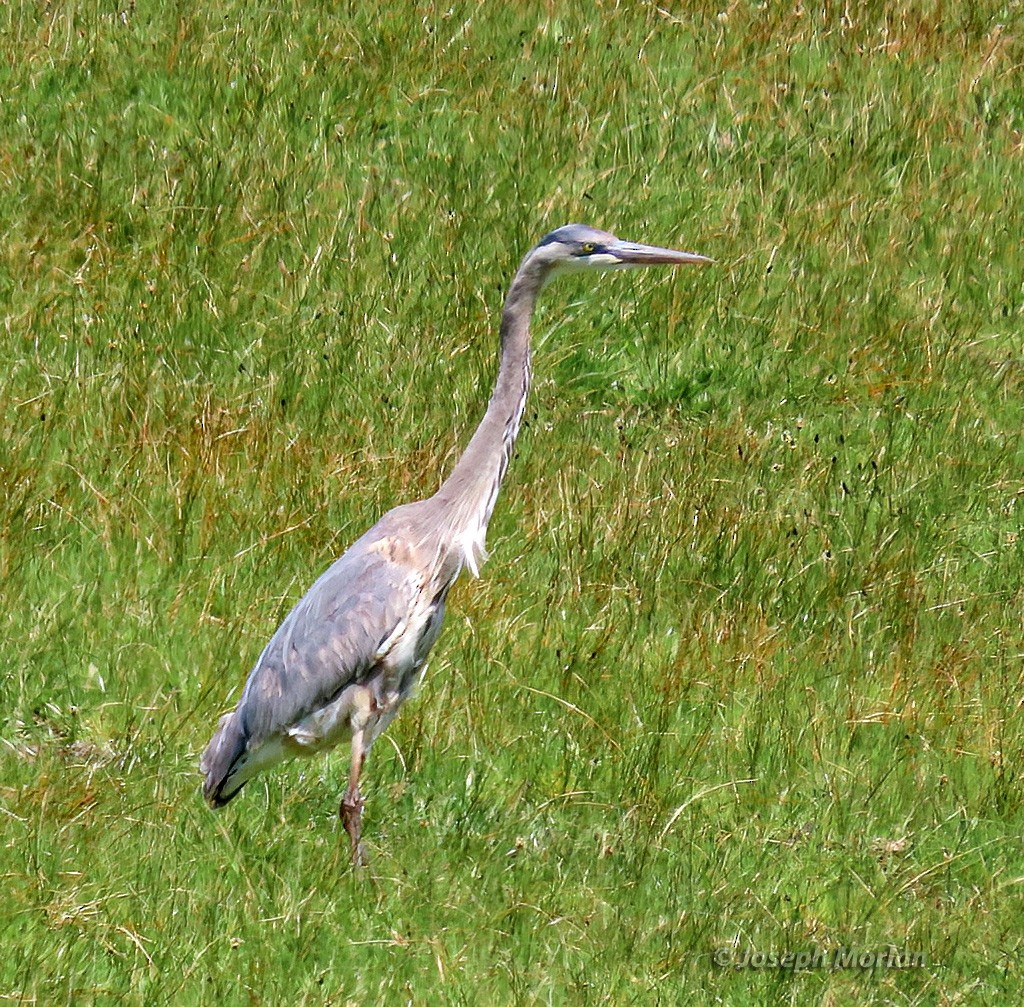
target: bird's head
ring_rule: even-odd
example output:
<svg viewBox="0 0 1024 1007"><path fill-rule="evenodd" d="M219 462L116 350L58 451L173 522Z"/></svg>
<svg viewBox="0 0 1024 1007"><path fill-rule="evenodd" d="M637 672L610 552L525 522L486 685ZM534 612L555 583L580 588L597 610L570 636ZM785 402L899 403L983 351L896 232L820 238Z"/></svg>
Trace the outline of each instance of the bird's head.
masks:
<svg viewBox="0 0 1024 1007"><path fill-rule="evenodd" d="M580 224L567 224L545 235L527 258L541 266L548 278L563 271L610 270L660 264L691 264L712 262L709 258L698 254L620 240L613 234Z"/></svg>

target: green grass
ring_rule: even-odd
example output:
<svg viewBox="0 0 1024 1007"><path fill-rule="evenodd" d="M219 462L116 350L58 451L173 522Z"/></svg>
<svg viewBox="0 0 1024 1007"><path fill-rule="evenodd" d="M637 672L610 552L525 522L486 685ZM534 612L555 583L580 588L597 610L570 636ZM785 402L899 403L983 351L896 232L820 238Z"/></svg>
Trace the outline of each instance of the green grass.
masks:
<svg viewBox="0 0 1024 1007"><path fill-rule="evenodd" d="M0 870L4 883L0 999L33 1003L1008 1004L1022 996L1024 484L1024 47L1021 4L698 5L246 4L220 0L196 12L149 4L9 4L0 10L6 57L0 85L0 665ZM354 874L336 819L345 758L290 765L268 775L217 816L200 801L197 756L277 622L325 565L389 506L433 492L481 414L493 376L501 295L521 255L543 231L573 219L714 256L711 269L568 279L548 289L534 325L536 383L519 448L492 524L483 580L457 585L425 685L374 750L367 774L369 870ZM889 947L925 954L925 968L803 971L716 968L711 952Z"/></svg>

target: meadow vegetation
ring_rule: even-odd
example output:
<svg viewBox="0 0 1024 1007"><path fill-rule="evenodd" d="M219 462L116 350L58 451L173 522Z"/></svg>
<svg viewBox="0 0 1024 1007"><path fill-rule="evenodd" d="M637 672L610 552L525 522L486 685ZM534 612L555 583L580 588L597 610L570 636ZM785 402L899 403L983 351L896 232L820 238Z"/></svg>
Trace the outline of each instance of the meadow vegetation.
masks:
<svg viewBox="0 0 1024 1007"><path fill-rule="evenodd" d="M0 96L0 874L0 1000L46 1004L1008 1004L1021 997L1024 491L1024 9L1020 3L758 4L212 3L186 6L76 1L0 6L4 66ZM200 799L197 757L277 622L327 563L391 505L433 493L482 413L493 379L501 295L521 256L545 230L572 220L715 257L713 268L564 279L546 291L534 325L536 388L492 527L482 580L457 584L425 684L375 749L366 774L369 870L353 873L336 815L345 759L296 763L269 774L216 815ZM712 955L891 946L926 956L915 968L733 969Z"/></svg>

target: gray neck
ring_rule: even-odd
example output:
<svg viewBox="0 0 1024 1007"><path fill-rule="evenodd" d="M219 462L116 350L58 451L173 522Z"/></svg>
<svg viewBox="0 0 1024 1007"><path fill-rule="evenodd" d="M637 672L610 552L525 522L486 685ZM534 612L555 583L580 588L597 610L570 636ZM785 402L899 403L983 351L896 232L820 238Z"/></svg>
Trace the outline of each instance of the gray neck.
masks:
<svg viewBox="0 0 1024 1007"><path fill-rule="evenodd" d="M462 549L464 563L476 576L479 562L486 558L485 535L516 439L524 410L531 380L529 323L537 296L545 281L547 270L543 264L527 256L511 284L502 313L499 369L496 384L484 416L461 458L433 498L446 515L445 523L452 544Z"/></svg>

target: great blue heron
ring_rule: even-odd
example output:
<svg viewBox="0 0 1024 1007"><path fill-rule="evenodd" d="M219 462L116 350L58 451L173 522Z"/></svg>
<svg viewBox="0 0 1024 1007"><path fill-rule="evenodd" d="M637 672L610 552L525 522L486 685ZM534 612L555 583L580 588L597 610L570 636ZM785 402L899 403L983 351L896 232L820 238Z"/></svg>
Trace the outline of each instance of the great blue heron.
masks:
<svg viewBox="0 0 1024 1007"><path fill-rule="evenodd" d="M285 758L328 750L348 738L351 744L351 765L339 815L351 841L354 862L362 863L360 778L367 752L421 678L431 648L440 631L447 594L464 566L476 577L485 555L485 533L516 439L531 379L529 323L538 292L553 275L562 271L708 262L702 255L618 240L613 234L572 223L548 233L524 258L509 288L500 325L500 362L495 388L482 421L454 469L432 497L390 510L325 571L280 625L255 664L235 710L223 716L201 760L205 798L213 808L226 804L257 774Z"/></svg>

